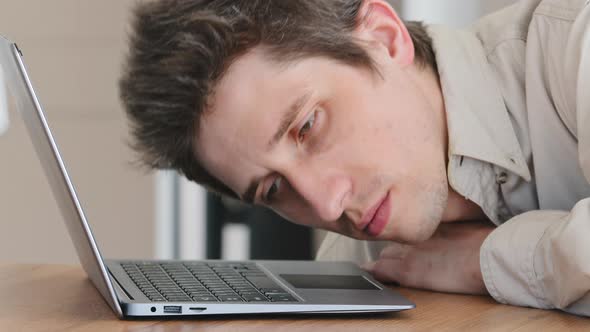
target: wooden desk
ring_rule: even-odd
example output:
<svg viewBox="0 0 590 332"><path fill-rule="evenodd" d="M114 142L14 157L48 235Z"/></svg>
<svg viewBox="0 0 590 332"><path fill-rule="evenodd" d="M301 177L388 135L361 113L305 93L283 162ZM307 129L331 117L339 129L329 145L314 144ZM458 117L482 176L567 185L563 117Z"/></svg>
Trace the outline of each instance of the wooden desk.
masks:
<svg viewBox="0 0 590 332"><path fill-rule="evenodd" d="M392 314L364 316L309 316L239 317L197 318L164 321L150 320L119 320L104 301L79 266L51 265L13 265L0 265L0 331L203 331L258 331L262 330L287 331L328 331L373 331L377 330L398 331L505 331L512 330L527 331L568 330L590 330L590 319L578 317L554 311L537 310L496 304L491 298L482 296L468 296L444 294L400 288L399 291L417 304L417 309Z"/></svg>

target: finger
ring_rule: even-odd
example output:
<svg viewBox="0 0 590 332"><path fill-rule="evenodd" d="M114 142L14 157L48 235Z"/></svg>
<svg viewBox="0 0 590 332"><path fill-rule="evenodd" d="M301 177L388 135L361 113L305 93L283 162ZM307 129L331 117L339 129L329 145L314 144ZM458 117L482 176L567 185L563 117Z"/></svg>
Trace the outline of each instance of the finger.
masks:
<svg viewBox="0 0 590 332"><path fill-rule="evenodd" d="M372 273L373 269L374 269L375 263L374 261L370 261L360 265L360 268L370 273Z"/></svg>
<svg viewBox="0 0 590 332"><path fill-rule="evenodd" d="M401 261L397 259L380 259L374 262L371 273L376 279L382 282L391 283L391 282L400 283L400 277Z"/></svg>
<svg viewBox="0 0 590 332"><path fill-rule="evenodd" d="M388 283L395 282L403 286L408 287L422 288L431 289L427 279L428 275L423 269L424 267L418 261L411 259L379 259L375 264L375 266L372 271L372 274L377 280Z"/></svg>

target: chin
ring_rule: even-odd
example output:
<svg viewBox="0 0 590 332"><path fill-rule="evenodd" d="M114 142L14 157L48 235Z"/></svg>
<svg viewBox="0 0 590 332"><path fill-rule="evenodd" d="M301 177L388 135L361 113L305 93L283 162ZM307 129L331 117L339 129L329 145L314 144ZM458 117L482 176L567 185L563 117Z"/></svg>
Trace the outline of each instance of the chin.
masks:
<svg viewBox="0 0 590 332"><path fill-rule="evenodd" d="M425 241L429 239L433 236L441 222L447 204L448 196L448 188L446 180L437 181L420 195L421 199L416 201L412 208L408 210L409 214L404 219L410 221L402 225L393 225L393 233L400 239L392 241L402 242L408 244L417 244Z"/></svg>
<svg viewBox="0 0 590 332"><path fill-rule="evenodd" d="M399 243L412 245L421 243L431 238L435 232L440 223L439 219L430 219L408 225L397 228L393 228L389 231L387 230L376 239L379 240L385 240L397 242Z"/></svg>

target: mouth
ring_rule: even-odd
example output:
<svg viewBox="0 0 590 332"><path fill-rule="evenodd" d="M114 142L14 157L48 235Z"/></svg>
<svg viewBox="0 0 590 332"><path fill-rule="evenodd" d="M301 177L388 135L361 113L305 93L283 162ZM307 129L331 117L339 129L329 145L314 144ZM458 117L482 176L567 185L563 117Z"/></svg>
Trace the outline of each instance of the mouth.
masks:
<svg viewBox="0 0 590 332"><path fill-rule="evenodd" d="M370 236L375 237L379 235L384 230L387 223L389 219L391 209L390 194L388 191L384 198L377 203L369 210L364 214L362 219L361 226L361 230Z"/></svg>

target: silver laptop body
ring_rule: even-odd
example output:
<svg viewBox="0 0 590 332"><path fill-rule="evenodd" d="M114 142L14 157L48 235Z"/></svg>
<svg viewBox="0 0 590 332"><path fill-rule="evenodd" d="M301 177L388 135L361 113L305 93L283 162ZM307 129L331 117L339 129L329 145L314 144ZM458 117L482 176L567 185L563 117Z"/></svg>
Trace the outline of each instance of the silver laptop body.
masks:
<svg viewBox="0 0 590 332"><path fill-rule="evenodd" d="M22 54L17 45L0 36L0 69L3 73L10 92L23 119L77 252L80 261L86 273L105 300L120 318L131 317L232 314L305 313L364 313L397 311L415 308L414 304L395 292L382 285L352 263L338 262L291 261L163 261L103 260L52 135L23 63Z"/></svg>

